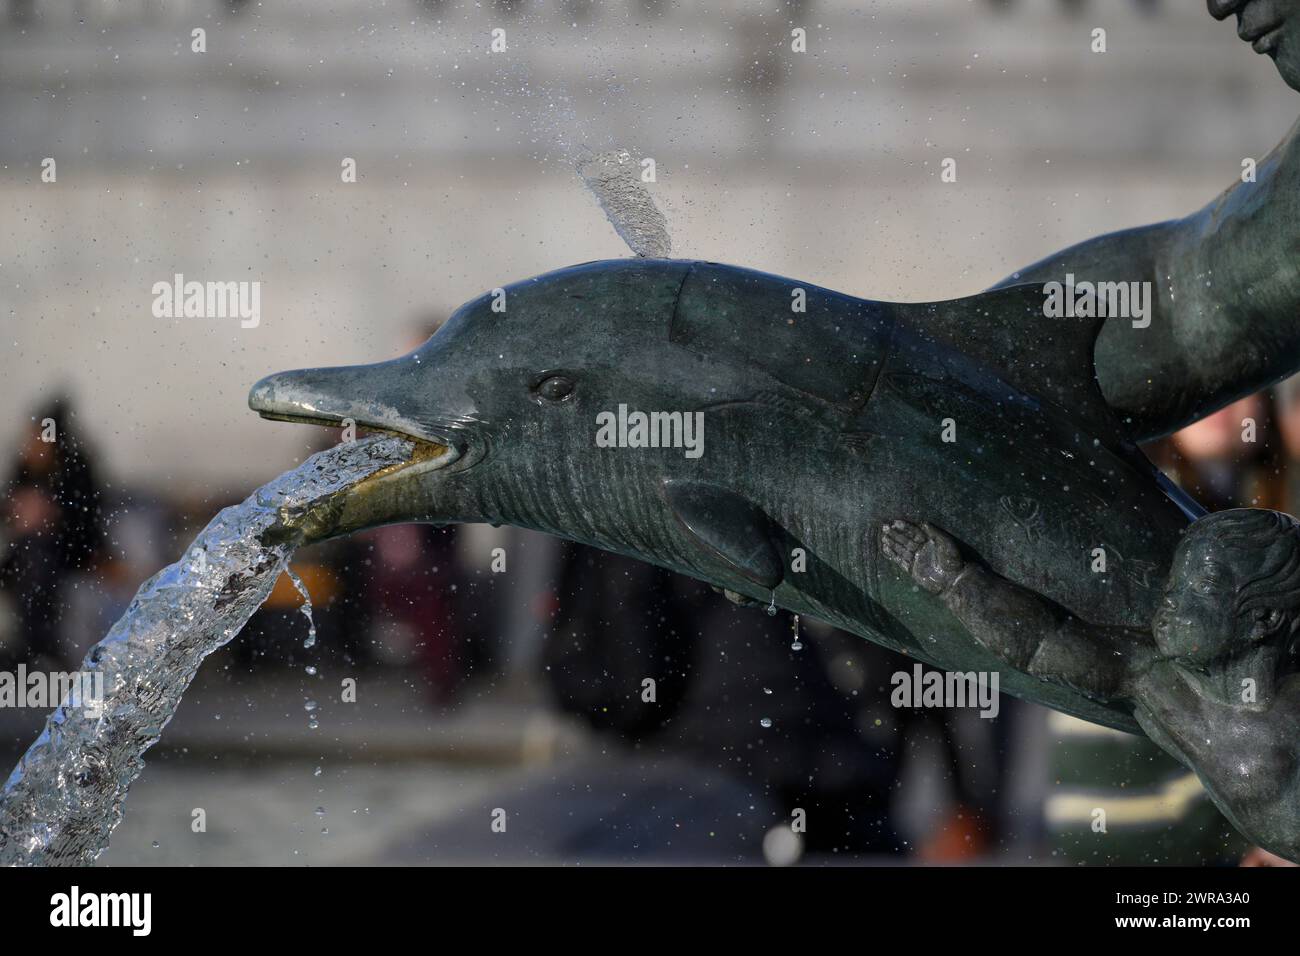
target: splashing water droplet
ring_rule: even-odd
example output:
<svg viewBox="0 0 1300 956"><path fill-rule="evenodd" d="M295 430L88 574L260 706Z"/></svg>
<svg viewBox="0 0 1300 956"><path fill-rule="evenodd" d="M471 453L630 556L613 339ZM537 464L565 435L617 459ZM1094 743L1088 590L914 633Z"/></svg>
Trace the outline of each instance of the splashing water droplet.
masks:
<svg viewBox="0 0 1300 956"><path fill-rule="evenodd" d="M300 611L306 619L308 624L308 634L303 643L304 649L310 649L315 646L317 637L313 614L313 607L310 594L305 584L291 566L286 566L285 572L303 599ZM309 714L317 709L316 701L311 699L305 699L304 708ZM305 669L308 676L314 676L316 668L309 664ZM318 725L314 716L309 721L309 729L316 729Z"/></svg>
<svg viewBox="0 0 1300 956"><path fill-rule="evenodd" d="M291 566L286 566L285 571L296 589L304 599L300 611L306 619L308 624L308 634L303 643L303 648L310 649L315 645L317 634L314 622L312 601L309 592L304 583Z"/></svg>
<svg viewBox="0 0 1300 956"><path fill-rule="evenodd" d="M576 169L590 191L596 198L609 221L634 254L641 257L666 258L671 254L671 242L667 228L667 222L641 178L642 165L626 150L615 149L584 157L577 162Z"/></svg>
<svg viewBox="0 0 1300 956"><path fill-rule="evenodd" d="M772 591L769 605L766 609L767 616L776 616L777 612L777 608L775 604L775 591Z"/></svg>
<svg viewBox="0 0 1300 956"><path fill-rule="evenodd" d="M798 614L794 614L791 619L791 628L792 640L791 649L796 652L802 650L803 646L800 635L800 618Z"/></svg>
<svg viewBox="0 0 1300 956"><path fill-rule="evenodd" d="M770 728L774 722L769 718L765 717L760 720L760 725L764 728Z"/></svg>

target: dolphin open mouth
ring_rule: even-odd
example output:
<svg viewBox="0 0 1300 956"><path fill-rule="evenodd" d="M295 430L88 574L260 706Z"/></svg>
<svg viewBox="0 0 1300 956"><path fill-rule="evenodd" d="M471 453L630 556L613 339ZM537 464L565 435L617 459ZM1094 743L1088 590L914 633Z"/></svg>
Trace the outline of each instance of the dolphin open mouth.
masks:
<svg viewBox="0 0 1300 956"><path fill-rule="evenodd" d="M451 436L423 421L404 415L399 409L403 402L400 396L383 395L382 390L391 374L391 363L368 366L293 370L267 376L253 386L248 398L249 407L265 419L336 428L352 426L359 430L395 436L411 442L412 450L408 460L388 467L365 479L364 484L371 485L400 473L406 479L446 467L460 459L464 450Z"/></svg>
<svg viewBox="0 0 1300 956"><path fill-rule="evenodd" d="M374 483L401 472L406 479L448 467L461 457L460 452L453 445L430 442L404 433L383 429L370 428L369 431L378 431L406 439L412 442L413 450L409 459L390 466L377 472L365 479L363 483Z"/></svg>
<svg viewBox="0 0 1300 956"><path fill-rule="evenodd" d="M412 452L407 460L387 467L367 477L362 483L369 484L394 475L400 472L407 478L448 467L461 457L461 452L453 443L434 441L402 429L358 420L356 424L357 428L369 433L380 433L404 439L412 444ZM263 419L338 428L344 423L337 418L270 410L257 408L259 414Z"/></svg>

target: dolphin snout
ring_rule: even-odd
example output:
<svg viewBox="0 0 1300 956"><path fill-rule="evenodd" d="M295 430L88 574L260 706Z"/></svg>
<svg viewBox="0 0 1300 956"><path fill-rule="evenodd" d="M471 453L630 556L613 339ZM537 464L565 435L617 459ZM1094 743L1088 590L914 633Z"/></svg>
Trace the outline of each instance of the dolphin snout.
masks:
<svg viewBox="0 0 1300 956"><path fill-rule="evenodd" d="M288 418L298 420L320 417L321 423L336 423L347 417L340 403L320 386L325 382L312 381L319 369L308 368L293 372L276 372L256 382L248 394L248 407L266 419Z"/></svg>
<svg viewBox="0 0 1300 956"><path fill-rule="evenodd" d="M352 404L339 390L340 383L332 373L340 370L324 369L304 369L274 373L263 378L254 384L250 391L248 401L250 408L266 418L299 421L315 421L322 424L338 424L348 418L354 418Z"/></svg>
<svg viewBox="0 0 1300 956"><path fill-rule="evenodd" d="M279 372L266 376L253 385L248 398L249 407L266 419L334 426L352 425L358 428L396 433L427 443L444 445L449 439L430 430L427 423L402 410L419 407L400 388L410 364L400 366L396 361L366 365L303 369Z"/></svg>

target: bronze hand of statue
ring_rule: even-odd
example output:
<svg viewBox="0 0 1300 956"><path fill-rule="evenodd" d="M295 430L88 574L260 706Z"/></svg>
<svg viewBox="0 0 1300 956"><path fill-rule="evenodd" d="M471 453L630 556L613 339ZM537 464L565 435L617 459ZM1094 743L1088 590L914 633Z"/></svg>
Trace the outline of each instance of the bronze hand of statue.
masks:
<svg viewBox="0 0 1300 956"><path fill-rule="evenodd" d="M881 538L882 551L889 559L909 573L921 587L933 594L941 594L951 588L966 567L957 544L952 538L929 523L918 525L900 520L895 520L883 526Z"/></svg>
<svg viewBox="0 0 1300 956"><path fill-rule="evenodd" d="M1270 55L1283 79L1292 89L1300 91L1300 39L1297 35L1297 22L1300 18L1300 0L1208 0L1209 13L1220 21L1235 13L1237 18L1239 37L1250 43L1255 52Z"/></svg>

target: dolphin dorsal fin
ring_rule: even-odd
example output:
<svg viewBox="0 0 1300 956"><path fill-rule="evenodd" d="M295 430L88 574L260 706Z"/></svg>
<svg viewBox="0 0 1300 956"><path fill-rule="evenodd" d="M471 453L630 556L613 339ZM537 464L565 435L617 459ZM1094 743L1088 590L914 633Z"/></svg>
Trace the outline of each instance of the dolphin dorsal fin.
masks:
<svg viewBox="0 0 1300 956"><path fill-rule="evenodd" d="M1123 433L1116 416L1103 396L1096 377L1094 358L1095 343L1105 317L1048 317L1044 311L1045 293L1042 284L1022 284L952 300L890 306L902 326L924 339L935 339L965 354L1023 394L1054 403L1079 420L1096 428Z"/></svg>

